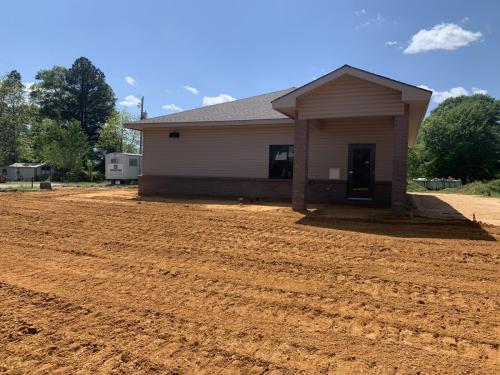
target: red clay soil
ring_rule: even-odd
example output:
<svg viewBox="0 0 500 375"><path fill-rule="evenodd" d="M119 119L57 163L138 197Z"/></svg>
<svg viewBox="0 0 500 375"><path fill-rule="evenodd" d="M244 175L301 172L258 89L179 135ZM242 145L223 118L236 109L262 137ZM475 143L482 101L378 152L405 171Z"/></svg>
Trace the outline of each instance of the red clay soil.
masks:
<svg viewBox="0 0 500 375"><path fill-rule="evenodd" d="M48 192L0 194L0 373L19 374L119 373L124 374L293 374L362 374L500 374L500 273L500 228L463 222L431 222L420 219L397 220L387 215L378 220L332 218L319 211L304 216L285 207L244 205L182 200L138 200L134 189L93 190L71 189Z"/></svg>

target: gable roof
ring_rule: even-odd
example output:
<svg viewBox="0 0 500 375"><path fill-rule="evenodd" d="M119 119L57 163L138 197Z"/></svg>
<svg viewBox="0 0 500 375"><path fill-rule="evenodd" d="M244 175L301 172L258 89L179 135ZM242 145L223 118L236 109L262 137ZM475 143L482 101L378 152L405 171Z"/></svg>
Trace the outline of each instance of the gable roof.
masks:
<svg viewBox="0 0 500 375"><path fill-rule="evenodd" d="M426 113L432 93L431 91L357 68L345 65L321 77L298 88L292 88L225 103L184 111L168 115L156 117L125 124L126 128L141 130L145 128L154 128L186 126L198 127L203 126L240 125L294 124L297 98L342 76L348 75L380 85L401 92L401 101L409 106L409 130L408 143L410 147L414 145L418 131Z"/></svg>
<svg viewBox="0 0 500 375"><path fill-rule="evenodd" d="M185 125L195 123L207 123L230 122L275 121L286 120L286 122L291 122L289 117L273 109L271 102L275 99L284 95L294 90L296 88L291 88L238 100L194 109L138 121L132 123L126 124L128 128L137 129L141 129L145 127L155 127L161 124L168 125Z"/></svg>
<svg viewBox="0 0 500 375"><path fill-rule="evenodd" d="M418 131L425 116L432 93L432 91L408 84L386 77L353 67L349 65L345 65L319 78L281 96L273 100L272 105L274 109L290 117L294 117L297 109L297 99L341 77L346 75L354 77L382 86L401 92L401 101L409 106L409 125L408 144L410 148L415 144Z"/></svg>
<svg viewBox="0 0 500 375"><path fill-rule="evenodd" d="M367 71L345 64L341 67L316 79L273 100L272 104L274 108L278 110L282 109L295 107L295 101L298 97L342 76L347 74L383 86L400 91L402 92L401 101L428 101L433 92L428 90Z"/></svg>

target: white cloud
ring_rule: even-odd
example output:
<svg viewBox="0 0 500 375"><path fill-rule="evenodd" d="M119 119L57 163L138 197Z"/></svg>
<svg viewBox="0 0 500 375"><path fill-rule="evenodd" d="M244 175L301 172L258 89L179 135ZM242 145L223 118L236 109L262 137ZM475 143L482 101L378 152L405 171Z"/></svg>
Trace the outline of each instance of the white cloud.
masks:
<svg viewBox="0 0 500 375"><path fill-rule="evenodd" d="M130 85L134 85L136 81L135 80L134 78L130 76L126 76L125 78L126 82Z"/></svg>
<svg viewBox="0 0 500 375"><path fill-rule="evenodd" d="M360 16L366 14L366 9L362 8L364 9L358 10L360 11L356 11L353 13L357 16Z"/></svg>
<svg viewBox="0 0 500 375"><path fill-rule="evenodd" d="M232 95L224 94L220 94L220 95L213 97L211 97L207 96L203 97L203 106L207 106L217 104L228 102L236 100L237 99L231 96Z"/></svg>
<svg viewBox="0 0 500 375"><path fill-rule="evenodd" d="M119 103L121 105L127 107L131 107L140 105L141 101L140 99L133 95L127 95L124 100Z"/></svg>
<svg viewBox="0 0 500 375"><path fill-rule="evenodd" d="M468 17L464 17L461 21L461 23L466 23L471 19Z"/></svg>
<svg viewBox="0 0 500 375"><path fill-rule="evenodd" d="M197 88L187 85L183 86L184 89L192 93L192 94L197 95L199 94L199 90Z"/></svg>
<svg viewBox="0 0 500 375"><path fill-rule="evenodd" d="M456 24L450 23L444 23L433 26L430 30L423 29L413 35L410 44L404 51L405 54L414 54L427 51L440 49L449 50L453 50L467 45L477 40L482 36L482 32L474 32L466 30Z"/></svg>
<svg viewBox="0 0 500 375"><path fill-rule="evenodd" d="M387 46L393 46L398 45L398 42L396 41L386 41L385 44Z"/></svg>
<svg viewBox="0 0 500 375"><path fill-rule="evenodd" d="M472 87L472 90L473 94L478 94L487 95L487 90L475 87Z"/></svg>
<svg viewBox="0 0 500 375"><path fill-rule="evenodd" d="M461 96L467 96L471 95L476 94L487 94L486 90L475 87L472 88L472 94L468 90L461 86L455 87L449 90L441 91L434 90L426 85L420 85L418 87L433 91L432 97L432 101L438 104L449 98Z"/></svg>
<svg viewBox="0 0 500 375"><path fill-rule="evenodd" d="M184 110L183 109L174 104L166 104L161 107L161 108L167 110L172 111L176 111L176 112L180 111Z"/></svg>

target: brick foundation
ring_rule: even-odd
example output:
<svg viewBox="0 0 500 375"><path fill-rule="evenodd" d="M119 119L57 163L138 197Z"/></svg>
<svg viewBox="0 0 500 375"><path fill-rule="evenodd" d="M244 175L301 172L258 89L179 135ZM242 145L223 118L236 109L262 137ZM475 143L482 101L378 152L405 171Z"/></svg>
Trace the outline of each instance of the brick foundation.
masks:
<svg viewBox="0 0 500 375"><path fill-rule="evenodd" d="M139 176L139 194L145 196L151 195L166 196L205 196L235 198L241 197L271 201L291 202L292 194L292 180L281 180L250 178L197 177L147 176ZM389 206L391 201L391 182L376 182L372 201L352 201L346 198L347 181L319 180L309 180L306 186L306 200L311 203L371 203L384 206Z"/></svg>
<svg viewBox="0 0 500 375"><path fill-rule="evenodd" d="M347 181L325 180L309 180L306 190L306 198L307 202L316 203L341 203L364 204L369 204L371 203L382 206L390 206L391 202L391 181L383 181L375 182L374 186L374 190L371 196L372 200L370 201L358 200L351 200L347 198Z"/></svg>
<svg viewBox="0 0 500 375"><path fill-rule="evenodd" d="M267 200L280 201L290 201L291 196L292 180L282 180L247 178L202 177L183 177L161 176L152 176L144 175L139 177L139 195L196 196L230 197L234 198L243 197L254 199L258 198Z"/></svg>

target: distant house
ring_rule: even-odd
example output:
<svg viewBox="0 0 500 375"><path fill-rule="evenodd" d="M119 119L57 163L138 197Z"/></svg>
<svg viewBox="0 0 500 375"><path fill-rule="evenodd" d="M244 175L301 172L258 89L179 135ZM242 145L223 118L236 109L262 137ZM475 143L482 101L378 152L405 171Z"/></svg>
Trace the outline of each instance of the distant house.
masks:
<svg viewBox="0 0 500 375"><path fill-rule="evenodd" d="M125 126L143 132L143 170L139 180L139 194L180 194L255 197L290 200L294 209L304 209L307 202L370 202L392 206L397 213L404 212L406 204L407 152L414 144L433 92L346 65L344 66L299 88L292 88L253 97L138 121Z"/></svg>
<svg viewBox="0 0 500 375"><path fill-rule="evenodd" d="M11 181L30 181L31 179L38 180L45 180L51 176L51 167L44 163L15 163L10 165L0 167L0 173L7 176L7 179Z"/></svg>

